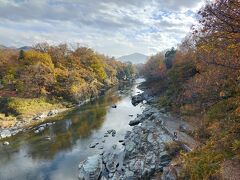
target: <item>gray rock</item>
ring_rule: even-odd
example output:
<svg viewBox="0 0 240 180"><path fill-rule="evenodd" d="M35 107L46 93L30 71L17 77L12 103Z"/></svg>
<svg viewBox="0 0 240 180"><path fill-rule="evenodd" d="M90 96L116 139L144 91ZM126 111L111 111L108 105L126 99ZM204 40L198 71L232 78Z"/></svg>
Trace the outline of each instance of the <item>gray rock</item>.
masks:
<svg viewBox="0 0 240 180"><path fill-rule="evenodd" d="M41 128L46 128L47 126L46 122L45 124L42 124L38 127Z"/></svg>
<svg viewBox="0 0 240 180"><path fill-rule="evenodd" d="M108 178L104 176L103 177L102 175L100 180L108 180Z"/></svg>
<svg viewBox="0 0 240 180"><path fill-rule="evenodd" d="M151 133L149 133L147 139L147 140L149 143L153 143L155 140L153 138L153 134Z"/></svg>
<svg viewBox="0 0 240 180"><path fill-rule="evenodd" d="M38 129L40 132L45 130L45 126L40 126Z"/></svg>
<svg viewBox="0 0 240 180"><path fill-rule="evenodd" d="M135 149L136 145L133 141L125 141L125 150L129 152L131 152Z"/></svg>
<svg viewBox="0 0 240 180"><path fill-rule="evenodd" d="M48 116L52 116L58 114L58 110L50 110L47 115Z"/></svg>
<svg viewBox="0 0 240 180"><path fill-rule="evenodd" d="M5 138L13 136L12 135L12 134L10 130L3 130L1 133L1 138Z"/></svg>
<svg viewBox="0 0 240 180"><path fill-rule="evenodd" d="M41 125L36 128L35 129L34 133L37 134L43 131L44 131L47 126L46 124L43 124Z"/></svg>
<svg viewBox="0 0 240 180"><path fill-rule="evenodd" d="M94 148L100 143L96 142L93 142L95 143L91 143L89 146L89 148Z"/></svg>
<svg viewBox="0 0 240 180"><path fill-rule="evenodd" d="M4 141L3 144L4 145L8 145L11 144L7 141Z"/></svg>
<svg viewBox="0 0 240 180"><path fill-rule="evenodd" d="M127 139L130 137L131 133L131 131L127 131L124 138Z"/></svg>
<svg viewBox="0 0 240 180"><path fill-rule="evenodd" d="M134 172L130 171L131 170L126 170L124 174L125 174L125 178L123 179L130 179L128 180L132 179L136 179L134 177Z"/></svg>
<svg viewBox="0 0 240 180"><path fill-rule="evenodd" d="M113 175L115 174L113 173L109 173L108 177L112 179Z"/></svg>
<svg viewBox="0 0 240 180"><path fill-rule="evenodd" d="M160 157L160 161L162 162L171 161L171 157L167 154L162 155Z"/></svg>
<svg viewBox="0 0 240 180"><path fill-rule="evenodd" d="M117 147L117 145L115 144L111 147L114 149L118 148Z"/></svg>
<svg viewBox="0 0 240 180"><path fill-rule="evenodd" d="M34 133L37 134L41 132L39 130L35 130Z"/></svg>
<svg viewBox="0 0 240 180"><path fill-rule="evenodd" d="M107 170L111 173L117 172L116 171L118 166L120 162L119 161L119 154L116 152L105 152L103 155L103 162L105 163Z"/></svg>
<svg viewBox="0 0 240 180"><path fill-rule="evenodd" d="M172 167L164 167L163 170L162 177L161 175L161 180L177 180L177 175L176 170Z"/></svg>
<svg viewBox="0 0 240 180"><path fill-rule="evenodd" d="M142 127L138 126L134 126L136 127L133 127L132 131L136 134L138 134L142 132Z"/></svg>
<svg viewBox="0 0 240 180"><path fill-rule="evenodd" d="M149 151L148 153L147 151L145 162L150 165L151 164L155 164L156 162L157 157L156 156L154 152L153 151Z"/></svg>
<svg viewBox="0 0 240 180"><path fill-rule="evenodd" d="M106 131L108 132L106 133L111 134L113 130L111 129Z"/></svg>
<svg viewBox="0 0 240 180"><path fill-rule="evenodd" d="M137 119L135 120L131 120L129 123L130 126L134 126L139 124L141 121Z"/></svg>
<svg viewBox="0 0 240 180"><path fill-rule="evenodd" d="M102 160L101 155L93 155L95 156L88 157L87 160L84 161L79 164L79 179L82 180L99 179L102 171Z"/></svg>
<svg viewBox="0 0 240 180"><path fill-rule="evenodd" d="M112 136L114 137L116 134L116 130L112 130Z"/></svg>
<svg viewBox="0 0 240 180"><path fill-rule="evenodd" d="M131 101L134 106L135 106L142 102L144 99L145 98L143 93L136 95L132 97L132 101Z"/></svg>
<svg viewBox="0 0 240 180"><path fill-rule="evenodd" d="M34 118L33 116L32 120L39 120L47 117L47 115L43 113L41 113L37 114Z"/></svg>
<svg viewBox="0 0 240 180"><path fill-rule="evenodd" d="M112 105L112 108L117 108L117 105Z"/></svg>

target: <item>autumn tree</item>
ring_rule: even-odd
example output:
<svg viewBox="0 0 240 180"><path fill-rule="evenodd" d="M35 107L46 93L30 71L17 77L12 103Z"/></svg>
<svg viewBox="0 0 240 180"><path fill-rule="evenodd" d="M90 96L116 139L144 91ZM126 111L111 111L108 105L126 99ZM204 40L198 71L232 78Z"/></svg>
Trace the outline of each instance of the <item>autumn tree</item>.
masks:
<svg viewBox="0 0 240 180"><path fill-rule="evenodd" d="M148 79L155 79L159 78L164 75L164 74L166 70L166 66L164 62L164 55L161 53L159 53L155 55L150 57L146 64L144 66L142 74Z"/></svg>
<svg viewBox="0 0 240 180"><path fill-rule="evenodd" d="M240 67L239 56L240 42L239 44L240 32L240 26L239 22L240 16L239 11L240 4L238 1L230 0L224 0L222 1L216 1L209 3L199 11L199 25L195 27L193 34L195 36L195 40L194 44L196 45L195 54L196 67L199 74L188 83L186 87L186 96L193 98L205 107L207 107L224 97L230 97L237 93L239 90L238 80Z"/></svg>
<svg viewBox="0 0 240 180"><path fill-rule="evenodd" d="M54 66L51 60L51 58L48 54L35 51L31 50L26 52L25 55L24 61L22 61L23 67L18 71L20 80L18 82L17 86L19 90L23 92L29 96L36 96L38 97L42 95L45 95L51 91L51 86L53 85L54 79Z"/></svg>

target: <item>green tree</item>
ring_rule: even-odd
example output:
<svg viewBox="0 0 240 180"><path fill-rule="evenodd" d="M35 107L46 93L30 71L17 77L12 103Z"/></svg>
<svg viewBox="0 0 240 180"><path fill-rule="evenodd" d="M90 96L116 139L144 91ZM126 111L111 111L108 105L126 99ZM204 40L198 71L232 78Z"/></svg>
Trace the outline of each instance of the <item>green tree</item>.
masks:
<svg viewBox="0 0 240 180"><path fill-rule="evenodd" d="M19 52L19 57L18 58L19 60L23 60L25 58L25 54L24 50L21 49Z"/></svg>

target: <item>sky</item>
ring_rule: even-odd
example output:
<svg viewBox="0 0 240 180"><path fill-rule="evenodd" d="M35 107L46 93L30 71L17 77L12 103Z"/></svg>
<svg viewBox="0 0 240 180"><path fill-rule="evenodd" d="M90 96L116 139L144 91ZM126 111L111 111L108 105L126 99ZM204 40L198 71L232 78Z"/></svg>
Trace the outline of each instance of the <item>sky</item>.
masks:
<svg viewBox="0 0 240 180"><path fill-rule="evenodd" d="M8 46L13 46L18 47L28 45L32 45L42 42L47 42L54 45L62 43L67 43L72 45L78 44L92 48L97 51L104 54L117 57L137 52L149 55L159 52L177 45L188 33L192 24L196 23L196 11L204 4L204 0L0 0L0 44Z"/></svg>

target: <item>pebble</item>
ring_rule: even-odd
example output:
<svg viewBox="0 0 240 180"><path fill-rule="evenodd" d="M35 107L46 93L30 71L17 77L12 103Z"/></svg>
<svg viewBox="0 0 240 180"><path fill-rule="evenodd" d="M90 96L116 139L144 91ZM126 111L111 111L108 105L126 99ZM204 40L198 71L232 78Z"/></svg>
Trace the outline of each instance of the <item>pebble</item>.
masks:
<svg viewBox="0 0 240 180"><path fill-rule="evenodd" d="M3 145L7 145L7 147L10 143L7 141L5 141L4 140Z"/></svg>

